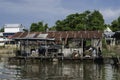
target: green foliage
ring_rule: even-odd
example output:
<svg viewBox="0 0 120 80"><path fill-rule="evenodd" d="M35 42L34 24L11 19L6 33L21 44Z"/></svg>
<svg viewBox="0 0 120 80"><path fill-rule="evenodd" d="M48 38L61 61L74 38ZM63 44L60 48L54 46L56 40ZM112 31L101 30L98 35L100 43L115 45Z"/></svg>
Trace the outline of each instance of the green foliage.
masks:
<svg viewBox="0 0 120 80"><path fill-rule="evenodd" d="M2 28L1 27L0 32L4 32L4 28Z"/></svg>
<svg viewBox="0 0 120 80"><path fill-rule="evenodd" d="M48 29L51 31L56 31L56 30L55 26L51 27Z"/></svg>
<svg viewBox="0 0 120 80"><path fill-rule="evenodd" d="M23 29L24 32L28 32L28 29Z"/></svg>
<svg viewBox="0 0 120 80"><path fill-rule="evenodd" d="M98 11L94 10L96 11L90 12L91 11L86 11L80 14L79 13L71 14L66 17L66 19L62 20L60 20L56 21L56 23L55 27L57 31L72 31L87 30L103 30L104 28L104 20L102 14Z"/></svg>
<svg viewBox="0 0 120 80"><path fill-rule="evenodd" d="M33 32L39 32L40 31L45 32L47 30L48 26L48 24L43 24L42 20L41 22L36 23L32 23L30 27L30 31Z"/></svg>
<svg viewBox="0 0 120 80"><path fill-rule="evenodd" d="M88 29L95 30L103 30L105 28L104 25L104 20L102 15L99 11L95 11L92 13L91 14L89 17L89 22L88 20L90 28Z"/></svg>
<svg viewBox="0 0 120 80"><path fill-rule="evenodd" d="M111 27L113 31L117 31L120 30L120 15L117 20L113 20L112 24L111 22Z"/></svg>
<svg viewBox="0 0 120 80"><path fill-rule="evenodd" d="M114 31L120 30L120 17L117 17L119 18L115 20L110 24L112 25L108 25L104 23L104 19L102 14L98 11L97 10L91 11L88 10L82 13L79 13L71 14L67 16L66 17L65 19L61 20L57 20L54 26L49 28L49 30L54 31L77 31L88 30L92 31L93 30L104 30L106 26L107 28L107 26L109 27ZM48 28L48 24L43 24L43 22L41 21L37 23L32 23L30 27L30 31L33 32L38 32L40 31L45 32ZM3 29L0 30L1 31L3 31Z"/></svg>

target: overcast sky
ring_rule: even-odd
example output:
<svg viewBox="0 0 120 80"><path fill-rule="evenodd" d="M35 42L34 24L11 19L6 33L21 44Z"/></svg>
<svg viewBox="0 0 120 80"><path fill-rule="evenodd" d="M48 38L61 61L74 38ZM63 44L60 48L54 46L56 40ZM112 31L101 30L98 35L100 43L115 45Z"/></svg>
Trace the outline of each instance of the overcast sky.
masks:
<svg viewBox="0 0 120 80"><path fill-rule="evenodd" d="M120 15L120 0L0 0L0 27L1 27L5 24L22 24L26 27L28 27L32 24L30 23L42 21L49 24L49 26L53 26L57 20L61 20L66 18L67 15L74 13L81 13L87 10L93 11L94 10L99 10L102 14L104 16L105 22L106 24L110 24L113 20L117 19Z"/></svg>

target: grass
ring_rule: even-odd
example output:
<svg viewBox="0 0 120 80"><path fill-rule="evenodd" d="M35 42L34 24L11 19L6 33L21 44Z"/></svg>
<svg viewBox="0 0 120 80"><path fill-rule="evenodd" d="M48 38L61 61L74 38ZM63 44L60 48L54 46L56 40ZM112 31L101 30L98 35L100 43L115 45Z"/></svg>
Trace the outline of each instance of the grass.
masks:
<svg viewBox="0 0 120 80"><path fill-rule="evenodd" d="M118 45L113 46L107 45L108 46L104 47L102 53L103 51L103 56L106 56L104 57L109 56L120 56L120 46Z"/></svg>

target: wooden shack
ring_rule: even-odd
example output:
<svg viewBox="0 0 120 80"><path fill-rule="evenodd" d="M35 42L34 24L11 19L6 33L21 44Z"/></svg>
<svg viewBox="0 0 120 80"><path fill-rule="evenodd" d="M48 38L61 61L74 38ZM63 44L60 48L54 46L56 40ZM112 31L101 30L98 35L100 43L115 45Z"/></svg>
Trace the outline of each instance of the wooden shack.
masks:
<svg viewBox="0 0 120 80"><path fill-rule="evenodd" d="M54 31L52 32L19 32L14 35L13 36L12 38L15 42L18 47L19 45L20 50L22 50L22 48L28 51L29 54L30 52L31 51L26 49L32 49L32 47L37 48L40 44L42 40L48 42L52 40L55 43L53 44L61 45L62 47L62 53L64 53L64 56L71 56L71 54L72 54L74 50L78 50L79 53L82 57L84 52L87 48L87 46L92 46L98 48L96 49L101 48L102 51L102 32L100 31ZM23 47L21 47L21 43L22 44L26 45ZM37 47L34 47L35 46Z"/></svg>

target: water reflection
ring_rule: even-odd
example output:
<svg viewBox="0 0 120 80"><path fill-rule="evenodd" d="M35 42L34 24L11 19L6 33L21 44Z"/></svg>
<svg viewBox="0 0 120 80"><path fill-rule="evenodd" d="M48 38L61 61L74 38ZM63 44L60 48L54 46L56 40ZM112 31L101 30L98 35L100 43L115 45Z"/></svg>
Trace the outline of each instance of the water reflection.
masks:
<svg viewBox="0 0 120 80"><path fill-rule="evenodd" d="M47 61L35 63L27 63L9 62L5 62L1 61L0 64L0 80L4 80L2 79L9 80L119 80L120 78L120 72L119 68L115 68L115 67L109 64L107 64L101 65L90 62L78 62L72 61L56 62L47 62Z"/></svg>

